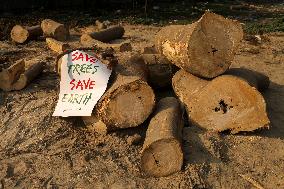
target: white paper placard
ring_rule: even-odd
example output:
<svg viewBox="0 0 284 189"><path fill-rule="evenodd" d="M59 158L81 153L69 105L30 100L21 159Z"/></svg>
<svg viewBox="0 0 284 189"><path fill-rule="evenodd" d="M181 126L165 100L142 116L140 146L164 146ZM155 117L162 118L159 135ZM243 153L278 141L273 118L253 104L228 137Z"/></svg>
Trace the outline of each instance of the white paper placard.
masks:
<svg viewBox="0 0 284 189"><path fill-rule="evenodd" d="M106 65L101 62L98 58L94 56L82 51L76 50L69 54L67 54L62 57L61 72L60 90L59 99L57 105L53 114L53 116L60 116L64 117L73 116L91 116L93 109L97 102L105 92L110 75L112 70L108 69Z"/></svg>

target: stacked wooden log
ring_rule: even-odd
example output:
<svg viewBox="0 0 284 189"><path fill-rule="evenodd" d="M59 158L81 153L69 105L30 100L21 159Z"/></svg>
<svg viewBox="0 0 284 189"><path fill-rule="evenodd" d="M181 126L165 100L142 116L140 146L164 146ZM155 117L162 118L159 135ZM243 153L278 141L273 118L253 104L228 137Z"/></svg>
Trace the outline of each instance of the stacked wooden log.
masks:
<svg viewBox="0 0 284 189"><path fill-rule="evenodd" d="M263 97L260 92L268 88L270 79L266 76L248 69L240 68L229 69L237 49L243 37L243 32L240 24L236 21L226 19L221 16L207 11L197 22L189 25L178 25L166 26L159 31L156 36L155 46L158 53L173 64L181 68L172 78L172 86L176 95L184 106L187 112L189 122L193 125L200 127L204 129L218 132L228 130L232 133L237 133L241 131L251 131L261 128L268 127L269 121L266 111L266 105ZM181 169L183 153L180 147L181 122L180 109L174 99L167 98L160 101L157 106L153 117L148 128L142 152L141 161L141 168L148 174L156 177L169 175ZM148 48L149 53L157 53ZM152 55L145 60L152 58Z"/></svg>
<svg viewBox="0 0 284 189"><path fill-rule="evenodd" d="M269 79L264 75L245 69L229 69L238 46L242 38L243 34L241 26L237 21L226 19L221 16L207 11L198 21L190 25L174 26L169 26L165 27L158 32L156 39L156 49L170 60L174 64L182 69L175 74L172 80L172 84L174 91L186 108L190 122L193 124L209 130L220 131L229 130L233 133L244 131L251 131L263 127L267 127L269 123L266 111L266 105L262 96L256 89L263 90L267 88L269 84Z"/></svg>

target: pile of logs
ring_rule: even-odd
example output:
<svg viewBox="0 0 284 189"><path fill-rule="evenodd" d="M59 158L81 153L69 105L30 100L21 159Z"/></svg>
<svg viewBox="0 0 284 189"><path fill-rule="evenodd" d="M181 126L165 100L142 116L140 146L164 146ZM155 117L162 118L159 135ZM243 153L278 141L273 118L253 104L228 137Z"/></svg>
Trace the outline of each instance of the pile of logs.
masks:
<svg viewBox="0 0 284 189"><path fill-rule="evenodd" d="M184 106L187 113L190 124L211 131L219 132L227 130L234 134L243 131L252 131L261 128L268 127L270 123L267 114L265 100L259 91L263 91L267 89L269 85L269 78L263 74L243 68L233 68L229 69L237 49L243 37L243 32L240 23L223 17L207 11L198 21L188 25L173 25L162 28L156 35L155 44L156 51L165 59L180 68L172 78L172 87L179 101L172 97L164 98L157 104L155 113L150 122L143 147L141 159L141 167L147 174L158 177L168 175L181 170L183 159L181 136L183 124L181 113L182 111L180 103Z"/></svg>
<svg viewBox="0 0 284 189"><path fill-rule="evenodd" d="M230 68L234 56L243 37L243 31L240 23L207 11L199 20L189 25L174 25L163 27L157 34L155 40L155 46L145 48L143 53L134 55L115 65L106 91L94 108L92 116L82 118L85 124L93 128L96 132L103 133L114 130L140 126L151 114L151 118L141 154L141 167L144 172L155 177L166 176L181 170L183 163L182 138L184 106L187 113L190 124L212 131L219 132L227 130L236 133L243 131L251 131L269 126L269 121L266 111L266 105L263 97L259 91L265 91L269 85L269 78L262 74L243 68ZM48 47L59 54L69 49L68 39L70 34L68 28L63 25L50 19L42 20L41 26L24 27L16 25L11 32L11 38L17 43L24 43L44 35ZM131 44L127 41L117 44L109 43L115 39L122 38L125 31L122 26L109 27L105 24L97 21L97 31L83 33L80 38L81 47L98 47L105 50L112 49L111 53L128 51L132 50ZM0 73L0 80L5 82L0 85L3 90L18 90L24 88L44 68L42 63L35 64L25 71L24 61L20 61ZM154 89L172 86L177 98L170 97L162 98L156 105ZM101 53L102 61L110 63L110 59ZM61 60L59 59L56 69L60 75Z"/></svg>

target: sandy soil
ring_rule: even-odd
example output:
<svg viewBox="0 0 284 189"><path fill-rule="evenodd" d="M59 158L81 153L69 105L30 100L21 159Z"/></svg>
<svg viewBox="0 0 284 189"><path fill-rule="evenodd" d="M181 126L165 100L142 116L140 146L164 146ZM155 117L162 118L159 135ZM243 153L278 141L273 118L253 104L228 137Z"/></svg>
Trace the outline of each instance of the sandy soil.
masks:
<svg viewBox="0 0 284 189"><path fill-rule="evenodd" d="M99 135L84 127L82 120L75 118L65 118L51 117L57 101L59 89L59 78L53 69L56 55L46 48L44 41L32 42L25 45L14 45L7 41L0 42L0 53L1 57L11 62L21 58L30 59L36 58L44 59L50 67L24 90L12 92L0 92L0 189L9 188L196 188L237 188L242 189L262 187L267 189L284 188L284 63L284 32L264 35L262 44L254 45L245 40L233 63L233 67L242 66L265 73L271 78L271 84L268 90L263 94L266 101L271 122L270 129L234 135L227 133L216 133L206 132L194 126L188 125L183 130L184 165L182 171L168 177L158 178L147 177L140 169L140 151L142 147L143 139L136 145L130 144L126 141L133 135L138 134L144 139L148 121L136 128L122 130L105 135ZM140 52L144 46L151 44L158 27L125 25L126 31L125 39L131 40L134 48L133 52ZM156 94L159 96L173 95L172 91L169 89Z"/></svg>

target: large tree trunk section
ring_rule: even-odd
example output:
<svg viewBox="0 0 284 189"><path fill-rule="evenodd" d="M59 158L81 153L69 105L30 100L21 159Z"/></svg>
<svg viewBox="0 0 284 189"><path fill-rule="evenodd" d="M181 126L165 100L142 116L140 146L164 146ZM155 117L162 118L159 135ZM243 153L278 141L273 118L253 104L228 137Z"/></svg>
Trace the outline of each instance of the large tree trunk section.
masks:
<svg viewBox="0 0 284 189"><path fill-rule="evenodd" d="M163 88L169 86L171 83L172 78L174 74L174 70L173 66L169 60L164 56L160 54L143 54L142 56L144 60L148 67L149 71L149 76L148 81L151 85L152 86L156 88Z"/></svg>
<svg viewBox="0 0 284 189"><path fill-rule="evenodd" d="M89 35L92 37L92 38L102 42L109 42L113 40L121 38L124 34L125 31L123 27L121 26L115 26L98 32L94 32Z"/></svg>
<svg viewBox="0 0 284 189"><path fill-rule="evenodd" d="M185 105L189 116L189 120L194 124L208 130L218 131L231 130L232 133L237 133L241 131L252 131L264 127L268 127L269 121L266 111L266 104L261 94L254 88L241 78L234 76L226 75L220 76L210 81L204 81L182 70L181 69L173 78L173 87L176 94Z"/></svg>
<svg viewBox="0 0 284 189"><path fill-rule="evenodd" d="M236 76L243 79L248 82L251 86L256 88L256 89L260 91L264 91L264 90L268 89L270 82L269 77L261 73L251 70L244 68L232 68L225 72L225 74L230 75Z"/></svg>
<svg viewBox="0 0 284 189"><path fill-rule="evenodd" d="M157 105L156 110L147 130L145 141L143 147L141 161L141 166L143 170L149 175L157 177L166 176L181 170L183 163L183 154L181 140L182 142L182 127L183 129L182 112L181 107L177 99L173 97L168 97L161 99Z"/></svg>
<svg viewBox="0 0 284 189"><path fill-rule="evenodd" d="M65 41L69 36L69 32L67 28L64 25L54 21L50 19L46 19L41 22L41 27L43 31L44 36L46 37L50 37L60 41Z"/></svg>
<svg viewBox="0 0 284 189"><path fill-rule="evenodd" d="M151 113L154 107L155 103L155 95L151 87L146 82L147 78L147 74L143 59L138 56L133 56L123 65L117 65L116 69L114 70L116 75L113 80L111 85L95 107L94 113L96 117L105 123L110 130L121 128L135 127L139 125L145 121Z"/></svg>
<svg viewBox="0 0 284 189"><path fill-rule="evenodd" d="M114 68L113 73L109 81L109 86L105 93L101 98L95 107L92 116L87 118L82 119L86 121L87 126L91 124L90 120L94 120L93 126L96 126L97 120L102 121L106 126L105 130L109 131L114 130L121 128L135 127L139 125L145 121L151 113L154 107L155 103L155 95L151 87L147 84L148 71L147 67L144 63L143 57L137 55L132 57L125 63L119 64ZM61 62L59 59L57 68L60 74L60 68Z"/></svg>
<svg viewBox="0 0 284 189"><path fill-rule="evenodd" d="M33 80L43 71L45 64L44 62L38 62L32 65L28 68L27 69L23 74L21 74L19 79L13 84L12 89L15 90L20 90L24 88Z"/></svg>
<svg viewBox="0 0 284 189"><path fill-rule="evenodd" d="M25 27L18 25L16 25L12 28L11 32L11 36L12 40L16 42L17 43L24 43L30 40L36 39L37 38L43 34L43 32L40 26L40 25L29 27Z"/></svg>
<svg viewBox="0 0 284 189"><path fill-rule="evenodd" d="M95 46L104 49L111 48L117 52L122 52L131 51L132 49L132 47L130 43L128 42L123 42L119 44L115 44L105 43L102 42L92 38L89 34L83 34L80 39L80 41L83 46L89 47L93 47Z"/></svg>
<svg viewBox="0 0 284 189"><path fill-rule="evenodd" d="M9 67L9 68L1 70L3 71L1 72L0 73L0 88L5 91L9 91L13 89L12 88L13 83L17 81L21 74L22 73L25 71L25 64L24 60L19 60L14 64Z"/></svg>
<svg viewBox="0 0 284 189"><path fill-rule="evenodd" d="M243 36L242 26L236 21L231 20L210 12L206 12L197 22L189 25L173 25L162 28L156 35L156 47L159 53L163 54L176 65L195 75L207 78L213 78L225 72L230 66L237 48Z"/></svg>
<svg viewBox="0 0 284 189"><path fill-rule="evenodd" d="M69 44L67 43L63 43L65 42L58 41L52 38L46 38L46 42L48 47L53 51L59 54L63 53L66 50L71 48Z"/></svg>

